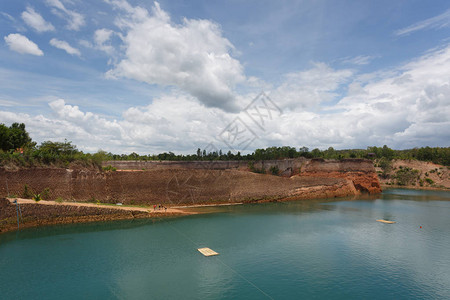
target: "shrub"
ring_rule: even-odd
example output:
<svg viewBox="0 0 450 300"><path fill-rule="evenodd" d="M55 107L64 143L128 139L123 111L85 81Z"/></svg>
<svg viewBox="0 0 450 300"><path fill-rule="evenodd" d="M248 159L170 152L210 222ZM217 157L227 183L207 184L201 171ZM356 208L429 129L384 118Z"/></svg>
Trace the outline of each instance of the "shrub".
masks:
<svg viewBox="0 0 450 300"><path fill-rule="evenodd" d="M55 201L59 203L62 203L63 202L63 198L61 197L57 197Z"/></svg>
<svg viewBox="0 0 450 300"><path fill-rule="evenodd" d="M111 166L111 165L107 165L109 166L103 167L103 170L107 172L110 171L117 171L117 168Z"/></svg>
<svg viewBox="0 0 450 300"><path fill-rule="evenodd" d="M434 181L430 178L425 178L425 180L429 185L430 183L430 185L434 183Z"/></svg>
<svg viewBox="0 0 450 300"><path fill-rule="evenodd" d="M381 177L385 179L389 177L389 173L391 172L392 168L392 161L388 159L384 158L383 158L379 160L378 165L382 170L382 172Z"/></svg>
<svg viewBox="0 0 450 300"><path fill-rule="evenodd" d="M48 188L46 188L42 191L40 195L41 195L42 199L47 200L49 199L50 195L50 188L46 187Z"/></svg>
<svg viewBox="0 0 450 300"><path fill-rule="evenodd" d="M33 194L31 190L26 183L24 186L23 194L22 192L22 198L29 199L31 199L33 196Z"/></svg>
<svg viewBox="0 0 450 300"><path fill-rule="evenodd" d="M254 164L253 162L249 162L248 165L251 172L265 174L266 172L267 171L263 168L259 169L255 167L254 168Z"/></svg>
<svg viewBox="0 0 450 300"><path fill-rule="evenodd" d="M39 202L41 199L42 201L41 195L40 194L36 194L33 196L33 200L36 200L34 201Z"/></svg>
<svg viewBox="0 0 450 300"><path fill-rule="evenodd" d="M416 179L419 173L419 170L412 169L408 167L406 167L397 171L396 174L397 184L400 185L409 185L413 183Z"/></svg>
<svg viewBox="0 0 450 300"><path fill-rule="evenodd" d="M280 171L278 166L271 166L273 167L269 167L271 168L269 169L272 175L278 175Z"/></svg>

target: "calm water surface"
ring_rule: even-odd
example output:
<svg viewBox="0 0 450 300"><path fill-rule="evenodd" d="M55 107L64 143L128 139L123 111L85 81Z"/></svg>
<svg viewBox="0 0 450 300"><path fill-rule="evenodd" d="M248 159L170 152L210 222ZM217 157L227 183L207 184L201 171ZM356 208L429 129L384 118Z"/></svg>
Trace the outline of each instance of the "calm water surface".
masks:
<svg viewBox="0 0 450 300"><path fill-rule="evenodd" d="M47 227L0 235L0 299L271 299L450 299L450 192L420 191L395 189L386 191L378 197L334 201L328 200L248 205L208 209L212 213L175 219L127 221ZM198 247L209 247L221 254L215 257L204 257L197 251ZM375 222L381 218L398 221L392 225Z"/></svg>

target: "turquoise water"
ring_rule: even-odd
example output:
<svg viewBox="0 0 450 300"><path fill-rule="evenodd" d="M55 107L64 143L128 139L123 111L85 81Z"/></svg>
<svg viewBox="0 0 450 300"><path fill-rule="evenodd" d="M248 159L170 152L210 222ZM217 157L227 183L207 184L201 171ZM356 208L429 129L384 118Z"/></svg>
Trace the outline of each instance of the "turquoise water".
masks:
<svg viewBox="0 0 450 300"><path fill-rule="evenodd" d="M419 191L395 189L386 191L379 197L337 201L327 200L263 204L204 209L211 213L174 219L126 221L47 227L0 235L0 299L271 299L450 299L450 192ZM197 251L198 247L209 247L221 254L214 257L204 257ZM391 225L375 222L381 218L396 220L396 224Z"/></svg>

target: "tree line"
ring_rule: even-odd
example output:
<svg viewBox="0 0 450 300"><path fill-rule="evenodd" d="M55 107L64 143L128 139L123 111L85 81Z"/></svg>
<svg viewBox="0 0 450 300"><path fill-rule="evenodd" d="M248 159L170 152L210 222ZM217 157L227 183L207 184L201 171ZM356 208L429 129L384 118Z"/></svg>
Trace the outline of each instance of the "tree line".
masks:
<svg viewBox="0 0 450 300"><path fill-rule="evenodd" d="M401 150L394 150L385 145L381 147L372 146L365 149L351 149L337 150L331 147L325 150L315 148L311 150L305 146L297 148L289 146L275 147L270 147L263 149L257 149L252 153L243 155L239 152L222 152L222 150L210 151L198 148L195 153L186 155L169 152L154 154L140 155L134 152L130 154L115 154L101 150L94 154L82 152L69 141L60 142L46 141L38 145L30 137L23 123L14 123L9 127L0 123L0 165L4 165L10 162L20 166L32 166L42 164L46 165L67 166L74 161L87 166L101 166L102 161L113 160L175 161L220 160L245 160L249 161L262 160L271 160L302 157L309 158L337 159L356 158L381 159L385 160L400 159L428 161L448 166L450 165L450 147L426 147Z"/></svg>
<svg viewBox="0 0 450 300"><path fill-rule="evenodd" d="M207 152L198 148L196 153L186 155L167 152L155 155L140 155L136 153L118 155L110 153L103 153L108 160L161 160L184 161L207 160L247 160L251 161L258 160L272 160L303 157L310 158L336 159L338 160L350 158L383 159L391 160L396 159L430 161L435 163L450 166L450 147L426 147L401 150L394 150L385 145L382 147L371 146L366 149L351 149L337 150L331 147L325 150L321 150L317 148L311 150L307 147L302 147L298 148L288 146L276 147L270 147L263 149L256 149L253 153L244 155L239 152L235 153L229 151L225 153L221 150L217 151Z"/></svg>

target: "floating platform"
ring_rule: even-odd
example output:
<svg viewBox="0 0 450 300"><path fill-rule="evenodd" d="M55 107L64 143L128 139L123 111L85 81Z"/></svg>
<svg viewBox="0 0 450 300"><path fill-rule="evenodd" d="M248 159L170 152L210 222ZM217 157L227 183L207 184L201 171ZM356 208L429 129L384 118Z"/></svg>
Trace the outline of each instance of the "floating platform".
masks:
<svg viewBox="0 0 450 300"><path fill-rule="evenodd" d="M216 252L209 248L200 248L197 250L205 256L213 256L218 255L220 254Z"/></svg>
<svg viewBox="0 0 450 300"><path fill-rule="evenodd" d="M391 221L380 219L375 221L380 222L388 224L392 224L397 223L395 221Z"/></svg>

